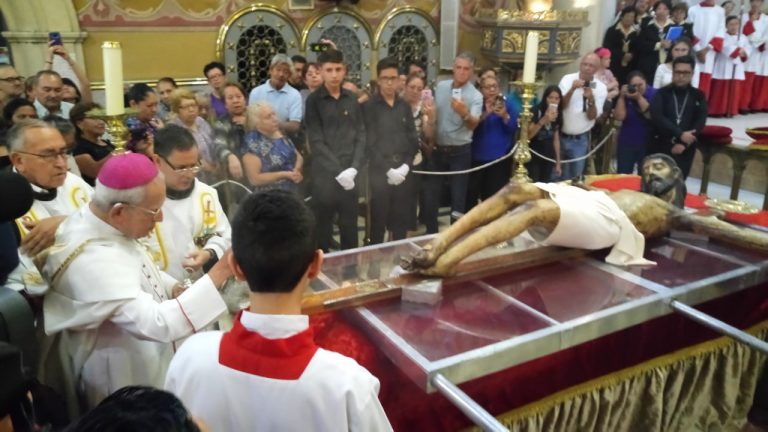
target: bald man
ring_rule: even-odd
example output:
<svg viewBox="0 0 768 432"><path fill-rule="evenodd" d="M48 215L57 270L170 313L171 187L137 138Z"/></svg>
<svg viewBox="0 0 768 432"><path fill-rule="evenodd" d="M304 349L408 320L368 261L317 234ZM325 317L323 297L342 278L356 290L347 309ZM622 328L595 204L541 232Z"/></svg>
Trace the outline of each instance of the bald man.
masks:
<svg viewBox="0 0 768 432"><path fill-rule="evenodd" d="M585 156L589 149L589 133L595 124L595 119L602 114L604 104L607 97L607 88L603 83L595 79L595 74L599 67L600 59L595 53L589 53L582 58L580 63L579 72L563 76L559 84L563 97L561 103L563 107L563 124L560 133L561 159L564 161ZM576 162L562 163L562 179L570 179L582 175L584 171L586 160L581 160Z"/></svg>

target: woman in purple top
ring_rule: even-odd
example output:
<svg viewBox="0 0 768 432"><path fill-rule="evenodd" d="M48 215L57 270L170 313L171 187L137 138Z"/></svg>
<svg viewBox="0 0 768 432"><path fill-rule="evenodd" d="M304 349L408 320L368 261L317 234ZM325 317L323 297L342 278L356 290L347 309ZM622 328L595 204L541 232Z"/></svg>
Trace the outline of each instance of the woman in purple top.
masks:
<svg viewBox="0 0 768 432"><path fill-rule="evenodd" d="M212 128L204 119L199 116L199 107L197 99L194 93L185 89L177 89L172 92L170 99L171 110L175 115L173 119L169 122L183 127L191 132L197 144L202 164L202 170L198 175L200 180L209 184L216 179L216 175L218 166L218 162L212 155L211 149L212 145Z"/></svg>
<svg viewBox="0 0 768 432"><path fill-rule="evenodd" d="M640 71L632 71L627 76L627 84L622 87L616 104L614 116L617 121L623 121L618 137L617 152L617 172L621 174L632 174L636 165L639 173L642 161L646 154L646 147L652 131L649 108L655 89L647 84L646 79Z"/></svg>

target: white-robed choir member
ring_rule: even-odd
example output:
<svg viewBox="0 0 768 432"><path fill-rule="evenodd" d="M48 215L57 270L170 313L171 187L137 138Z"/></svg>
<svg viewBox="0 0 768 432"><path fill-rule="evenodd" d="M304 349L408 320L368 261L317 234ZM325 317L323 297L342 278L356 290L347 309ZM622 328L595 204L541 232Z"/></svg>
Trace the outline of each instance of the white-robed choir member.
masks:
<svg viewBox="0 0 768 432"><path fill-rule="evenodd" d="M751 48L751 53L745 65L745 81L743 87L740 108L743 112L750 111L761 111L768 110L768 15L762 12L764 0L750 0L750 10L742 16L742 34L747 40Z"/></svg>
<svg viewBox="0 0 768 432"><path fill-rule="evenodd" d="M745 75L744 65L750 55L751 48L746 38L739 35L740 26L738 17L732 16L727 18L726 27L722 51L717 54L713 70L710 98L708 105L709 109L709 115L718 116L732 116L739 114L739 106Z"/></svg>
<svg viewBox="0 0 768 432"><path fill-rule="evenodd" d="M725 14L723 8L716 4L714 0L705 0L698 4L691 6L688 12L688 21L693 23L694 43L693 52L698 60L694 73L698 78L698 87L709 99L712 75L716 53L721 52L723 45L723 39L725 31Z"/></svg>
<svg viewBox="0 0 768 432"><path fill-rule="evenodd" d="M79 177L67 171L67 157L70 153L63 137L55 127L39 120L29 120L18 123L10 130L7 137L13 169L26 178L32 186L34 197L33 205L27 213L15 221L22 240L19 250L19 266L9 275L6 286L19 291L24 291L30 295L42 295L48 290L48 285L42 277L33 262L35 256L53 243L55 231L66 216L70 215L89 202L92 192L91 187Z"/></svg>
<svg viewBox="0 0 768 432"><path fill-rule="evenodd" d="M158 221L162 220L162 206L165 199L165 183L157 166L144 155L129 153L111 157L100 171L91 203L67 218L61 226L42 270L51 287L45 297L43 307L45 330L48 335L61 334L57 345L64 372L91 408L112 392L126 385L162 386L168 365L174 352L174 341L208 325L227 309L217 289L231 274L225 259L219 262L208 273L181 293L177 281L156 268L149 253L137 240L146 236Z"/></svg>
<svg viewBox="0 0 768 432"><path fill-rule="evenodd" d="M155 160L165 177L166 193L166 200L163 206L163 221L158 223L147 240L155 261L161 269L178 280L185 280L188 271L194 272L203 267L207 268L218 260L231 245L231 228L215 189L197 180L195 176L201 167L199 150L193 135L185 128L175 125L169 125L157 132L154 146Z"/></svg>
<svg viewBox="0 0 768 432"><path fill-rule="evenodd" d="M246 197L233 221L233 255L227 256L237 279L246 280L250 288L250 308L237 316L232 330L228 332L203 332L190 337L178 351L169 368L165 388L179 396L192 415L202 419L213 431L300 431L387 431L392 429L378 399L379 381L351 358L315 346L307 315L301 315L301 299L311 280L319 275L323 259L322 251L317 248L314 219L311 212L295 194L282 190L271 190Z"/></svg>

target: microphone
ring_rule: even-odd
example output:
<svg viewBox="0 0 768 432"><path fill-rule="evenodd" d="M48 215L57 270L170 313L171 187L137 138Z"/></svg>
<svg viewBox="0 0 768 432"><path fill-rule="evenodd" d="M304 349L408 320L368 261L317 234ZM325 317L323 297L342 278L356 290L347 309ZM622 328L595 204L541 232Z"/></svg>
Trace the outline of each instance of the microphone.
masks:
<svg viewBox="0 0 768 432"><path fill-rule="evenodd" d="M22 216L29 210L33 203L33 193L30 183L21 175L17 173L9 171L0 172L0 201L4 202L0 209L0 223L10 222Z"/></svg>

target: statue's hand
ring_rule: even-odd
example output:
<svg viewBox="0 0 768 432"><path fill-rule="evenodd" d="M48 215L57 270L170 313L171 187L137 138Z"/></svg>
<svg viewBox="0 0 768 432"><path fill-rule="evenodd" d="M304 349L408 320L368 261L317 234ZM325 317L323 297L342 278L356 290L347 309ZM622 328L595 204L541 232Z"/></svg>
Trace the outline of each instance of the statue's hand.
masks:
<svg viewBox="0 0 768 432"><path fill-rule="evenodd" d="M432 266L436 260L436 258L430 248L428 244L427 246L418 251L412 255L410 264L412 268L419 268L423 269Z"/></svg>

